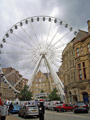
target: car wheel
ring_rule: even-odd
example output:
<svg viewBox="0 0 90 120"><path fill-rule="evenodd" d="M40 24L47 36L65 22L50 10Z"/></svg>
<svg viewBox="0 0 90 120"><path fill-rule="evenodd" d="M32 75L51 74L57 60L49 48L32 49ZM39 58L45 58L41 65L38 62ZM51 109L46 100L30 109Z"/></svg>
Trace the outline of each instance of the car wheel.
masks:
<svg viewBox="0 0 90 120"><path fill-rule="evenodd" d="M88 110L86 110L86 113L88 113Z"/></svg>
<svg viewBox="0 0 90 120"><path fill-rule="evenodd" d="M59 110L56 111L59 112Z"/></svg>
<svg viewBox="0 0 90 120"><path fill-rule="evenodd" d="M73 109L70 110L73 111Z"/></svg>
<svg viewBox="0 0 90 120"><path fill-rule="evenodd" d="M74 112L75 113L76 113L75 109Z"/></svg>
<svg viewBox="0 0 90 120"><path fill-rule="evenodd" d="M26 118L26 114L24 113L23 117L24 115L24 118Z"/></svg>
<svg viewBox="0 0 90 120"><path fill-rule="evenodd" d="M39 118L39 115L37 115L37 118Z"/></svg>
<svg viewBox="0 0 90 120"><path fill-rule="evenodd" d="M21 116L19 112L18 114L19 118Z"/></svg>

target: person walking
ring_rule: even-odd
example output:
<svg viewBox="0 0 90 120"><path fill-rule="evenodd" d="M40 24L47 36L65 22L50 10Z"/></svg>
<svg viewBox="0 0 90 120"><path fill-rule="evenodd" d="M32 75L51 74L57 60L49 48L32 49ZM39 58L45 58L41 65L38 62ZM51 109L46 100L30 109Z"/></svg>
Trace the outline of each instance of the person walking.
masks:
<svg viewBox="0 0 90 120"><path fill-rule="evenodd" d="M9 106L9 114L13 113L12 112L13 107L14 109L12 102L11 102Z"/></svg>
<svg viewBox="0 0 90 120"><path fill-rule="evenodd" d="M1 120L6 120L6 116L8 115L8 110L6 105L4 105L4 102L1 102L0 110Z"/></svg>

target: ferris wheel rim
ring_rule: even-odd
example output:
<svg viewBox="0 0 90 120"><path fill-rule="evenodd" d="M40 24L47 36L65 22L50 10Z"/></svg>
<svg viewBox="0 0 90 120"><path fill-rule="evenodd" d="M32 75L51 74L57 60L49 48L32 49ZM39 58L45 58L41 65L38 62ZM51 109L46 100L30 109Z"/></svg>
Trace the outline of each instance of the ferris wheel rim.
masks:
<svg viewBox="0 0 90 120"><path fill-rule="evenodd" d="M57 20L59 20L59 23L61 20L64 24L68 24L66 22L58 18L50 16L34 16L30 17L29 17L22 20L13 25L6 33L3 38L1 42L2 45L4 39L6 38L6 34L10 34L10 30L13 29L15 29L15 25L19 26L21 22L25 22L25 20L31 20L33 17L36 21L36 19L40 17L41 18L45 18L43 17L47 18L51 18L52 21ZM68 29L69 28L72 26L68 25ZM20 92L18 91L12 87L15 91ZM73 30L75 32L76 32L74 28ZM8 84L8 79L7 82ZM3 73L3 72L2 71L2 73ZM12 86L12 85L11 84L11 86Z"/></svg>

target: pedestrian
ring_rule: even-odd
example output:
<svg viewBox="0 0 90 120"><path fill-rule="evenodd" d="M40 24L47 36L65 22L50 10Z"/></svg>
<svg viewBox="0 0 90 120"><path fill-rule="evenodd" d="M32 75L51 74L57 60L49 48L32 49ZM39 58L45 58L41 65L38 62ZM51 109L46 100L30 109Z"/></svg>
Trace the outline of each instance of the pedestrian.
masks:
<svg viewBox="0 0 90 120"><path fill-rule="evenodd" d="M13 113L12 112L13 107L14 109L12 102L11 102L9 106L9 114Z"/></svg>
<svg viewBox="0 0 90 120"><path fill-rule="evenodd" d="M6 104L5 106L3 100L1 103L0 110L1 120L6 120L6 116L8 115L8 110Z"/></svg>
<svg viewBox="0 0 90 120"><path fill-rule="evenodd" d="M89 110L89 104L87 100L86 103L88 107L88 112Z"/></svg>

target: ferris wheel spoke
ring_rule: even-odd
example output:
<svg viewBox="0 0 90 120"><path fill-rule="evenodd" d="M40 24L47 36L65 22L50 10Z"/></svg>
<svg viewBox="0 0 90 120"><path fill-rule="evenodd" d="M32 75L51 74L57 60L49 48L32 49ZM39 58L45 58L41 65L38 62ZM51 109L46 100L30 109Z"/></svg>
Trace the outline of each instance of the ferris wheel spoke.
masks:
<svg viewBox="0 0 90 120"><path fill-rule="evenodd" d="M30 47L32 46L30 45L28 45L30 44L19 36L14 33L12 33L14 36L18 38L25 43Z"/></svg>
<svg viewBox="0 0 90 120"><path fill-rule="evenodd" d="M31 26L34 32L36 38L39 46L40 47L39 50L41 47L41 46L37 37L36 33L32 24L30 20L30 22Z"/></svg>
<svg viewBox="0 0 90 120"><path fill-rule="evenodd" d="M29 80L28 85L30 82L29 89L30 89L32 82L34 79L36 73L40 64L42 59L42 55L41 55L38 61L37 61L35 69L33 71L31 78Z"/></svg>
<svg viewBox="0 0 90 120"><path fill-rule="evenodd" d="M19 45L15 43L7 41L6 43L11 45L15 45L13 46L17 47L30 51L32 49L29 49L24 46Z"/></svg>
<svg viewBox="0 0 90 120"><path fill-rule="evenodd" d="M13 52L10 51L6 52L2 52L2 54L19 54L30 55L31 52L32 54L31 50L30 52Z"/></svg>
<svg viewBox="0 0 90 120"><path fill-rule="evenodd" d="M64 43L64 44L56 46L55 48L55 45L53 49L57 50L63 47L65 47L66 43Z"/></svg>
<svg viewBox="0 0 90 120"><path fill-rule="evenodd" d="M43 45L43 34L42 23L42 19L41 22L41 33L42 43Z"/></svg>
<svg viewBox="0 0 90 120"><path fill-rule="evenodd" d="M35 47L38 48L38 47L31 37L21 25L21 28L29 38ZM31 47L31 48L34 47L29 44Z"/></svg>
<svg viewBox="0 0 90 120"><path fill-rule="evenodd" d="M53 90L52 87L52 86L49 73L50 72L46 61L44 58L44 61L45 63L48 76L48 79L50 83L51 91Z"/></svg>
<svg viewBox="0 0 90 120"><path fill-rule="evenodd" d="M58 44L62 39L68 35L71 31L68 32L64 35L57 41L49 48L49 50Z"/></svg>
<svg viewBox="0 0 90 120"><path fill-rule="evenodd" d="M16 72L13 70L12 71L5 75L5 77L7 77L13 74L14 73Z"/></svg>
<svg viewBox="0 0 90 120"><path fill-rule="evenodd" d="M35 64L38 62L34 60L32 66L30 66L28 70L23 74L23 76L27 74L35 65ZM16 82L15 86L14 84L14 87L20 83L18 82L21 82L22 79L20 77L19 81Z"/></svg>
<svg viewBox="0 0 90 120"><path fill-rule="evenodd" d="M25 60L31 59L31 56L29 56L27 57L18 59L11 61L9 59L9 62L2 63L2 65L6 65L10 63L13 63Z"/></svg>
<svg viewBox="0 0 90 120"><path fill-rule="evenodd" d="M52 24L52 20L49 27L49 29L46 40L46 46L48 42L47 43L50 32Z"/></svg>
<svg viewBox="0 0 90 120"><path fill-rule="evenodd" d="M52 43L57 34L62 26L60 26L54 35L49 44L47 47L47 50L48 48Z"/></svg>

